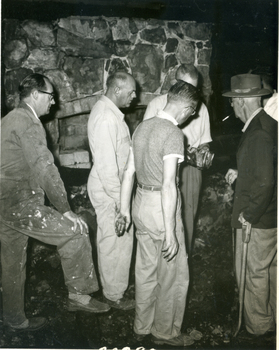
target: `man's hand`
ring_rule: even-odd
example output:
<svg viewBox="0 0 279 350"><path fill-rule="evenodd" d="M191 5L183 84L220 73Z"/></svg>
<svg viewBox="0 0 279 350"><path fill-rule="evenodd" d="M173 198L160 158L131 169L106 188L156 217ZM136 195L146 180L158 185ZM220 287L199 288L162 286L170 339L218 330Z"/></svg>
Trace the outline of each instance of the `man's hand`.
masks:
<svg viewBox="0 0 279 350"><path fill-rule="evenodd" d="M238 171L234 169L229 169L226 175L225 174L225 179L228 184L232 185L232 184L236 179L238 175Z"/></svg>
<svg viewBox="0 0 279 350"><path fill-rule="evenodd" d="M250 223L246 220L245 219L243 215L243 213L242 211L239 215L238 221L243 225L251 225L251 223Z"/></svg>
<svg viewBox="0 0 279 350"><path fill-rule="evenodd" d="M176 255L178 251L179 247L179 246L175 233L174 234L166 236L163 246L162 251L163 256L167 261L168 262L172 260Z"/></svg>
<svg viewBox="0 0 279 350"><path fill-rule="evenodd" d="M120 210L116 204L115 207L115 214L116 212L115 219L115 230L118 237L122 236L128 228L130 224L130 213L128 213L125 215L124 216L121 212L120 214Z"/></svg>
<svg viewBox="0 0 279 350"><path fill-rule="evenodd" d="M75 232L77 228L78 226L80 230L80 232L83 236L84 235L88 234L88 227L85 221L80 217L73 212L71 211L69 211L63 214L63 216L64 216L68 219L74 224L73 229Z"/></svg>

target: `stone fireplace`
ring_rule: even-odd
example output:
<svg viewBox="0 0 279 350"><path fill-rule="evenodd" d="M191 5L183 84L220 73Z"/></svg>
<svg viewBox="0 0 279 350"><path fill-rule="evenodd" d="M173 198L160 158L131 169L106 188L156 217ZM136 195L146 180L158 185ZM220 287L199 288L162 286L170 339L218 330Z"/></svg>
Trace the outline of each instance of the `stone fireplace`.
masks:
<svg viewBox="0 0 279 350"><path fill-rule="evenodd" d="M49 119L44 123L48 134L50 147L59 165L66 167L90 169L91 165L87 136L87 122L91 108L104 91L107 76L117 70L125 70L134 75L138 85L137 101L125 113L131 133L142 119L147 104L157 95L167 92L173 80L176 69L181 63L194 63L199 71L202 79L201 89L206 102L212 93L209 71L211 51L211 25L207 23L200 23L185 21L176 21L99 17L69 17L50 22L42 22L31 20L20 21L15 19L3 20L4 27L2 37L4 70L3 74L6 111L15 107L18 102L17 86L28 73L37 72L45 74L54 84L57 98Z"/></svg>

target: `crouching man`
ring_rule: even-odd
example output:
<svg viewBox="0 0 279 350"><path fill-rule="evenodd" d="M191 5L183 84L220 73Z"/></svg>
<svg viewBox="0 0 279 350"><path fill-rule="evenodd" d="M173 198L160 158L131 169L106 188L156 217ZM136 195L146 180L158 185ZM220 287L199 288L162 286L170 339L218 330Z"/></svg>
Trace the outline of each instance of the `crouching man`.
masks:
<svg viewBox="0 0 279 350"><path fill-rule="evenodd" d="M134 324L134 330L139 340L146 335L152 334L153 343L177 346L191 345L193 341L184 334L181 334L181 330L189 281L189 274L184 232L181 215L181 201L177 181L178 164L184 160L183 132L177 127L188 119L197 106L198 96L195 87L185 82L180 81L170 88L166 107L156 115L158 116L142 122L134 132L129 156L121 189L121 207L119 216L116 222L116 228L120 233L130 221L130 200L135 174L138 182L136 195L133 207L133 219L136 226L137 247L136 266L136 312Z"/></svg>

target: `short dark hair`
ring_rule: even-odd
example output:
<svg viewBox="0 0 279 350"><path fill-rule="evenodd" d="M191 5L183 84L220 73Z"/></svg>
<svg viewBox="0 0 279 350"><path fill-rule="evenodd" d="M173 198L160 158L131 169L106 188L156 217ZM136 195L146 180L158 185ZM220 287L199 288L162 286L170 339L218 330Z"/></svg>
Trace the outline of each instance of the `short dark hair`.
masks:
<svg viewBox="0 0 279 350"><path fill-rule="evenodd" d="M167 100L169 104L169 102L178 101L191 102L199 102L199 97L197 89L192 85L188 83L181 80L177 80L179 81L171 87L167 95Z"/></svg>
<svg viewBox="0 0 279 350"><path fill-rule="evenodd" d="M34 89L41 90L47 89L46 88L46 80L50 81L47 77L41 74L37 73L32 73L24 78L21 82L18 88L20 96L20 100L21 100L29 96Z"/></svg>
<svg viewBox="0 0 279 350"><path fill-rule="evenodd" d="M197 68L192 64L181 64L183 65L179 66L176 72L176 79L180 80L179 79L180 76L188 75L193 79L198 79L199 75Z"/></svg>
<svg viewBox="0 0 279 350"><path fill-rule="evenodd" d="M121 83L125 83L129 77L133 78L131 74L130 74L125 71L117 71L111 75L107 78L106 84L107 88L108 89L117 85L118 85L118 82L121 81Z"/></svg>

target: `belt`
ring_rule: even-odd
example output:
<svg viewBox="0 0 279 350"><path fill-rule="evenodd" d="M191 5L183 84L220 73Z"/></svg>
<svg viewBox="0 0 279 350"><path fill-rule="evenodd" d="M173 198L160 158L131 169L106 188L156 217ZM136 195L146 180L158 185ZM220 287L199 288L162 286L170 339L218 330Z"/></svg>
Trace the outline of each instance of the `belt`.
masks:
<svg viewBox="0 0 279 350"><path fill-rule="evenodd" d="M163 187L159 186L154 186L142 185L144 184L137 183L137 186L141 188L142 189L150 191L161 191L161 188Z"/></svg>

